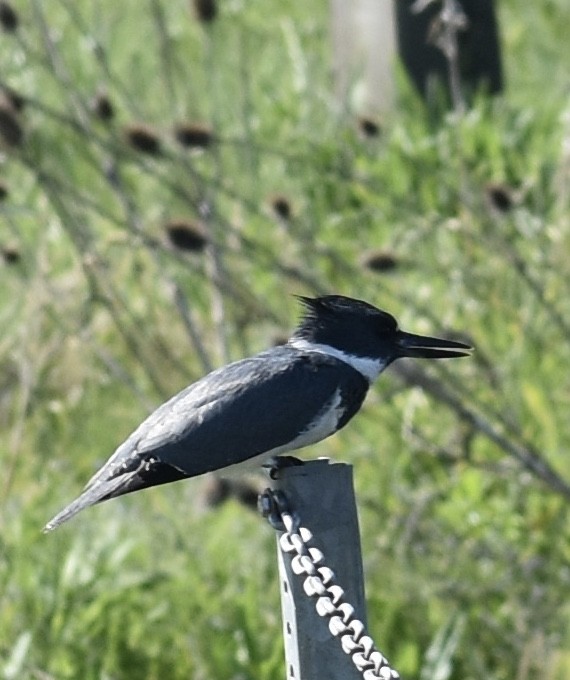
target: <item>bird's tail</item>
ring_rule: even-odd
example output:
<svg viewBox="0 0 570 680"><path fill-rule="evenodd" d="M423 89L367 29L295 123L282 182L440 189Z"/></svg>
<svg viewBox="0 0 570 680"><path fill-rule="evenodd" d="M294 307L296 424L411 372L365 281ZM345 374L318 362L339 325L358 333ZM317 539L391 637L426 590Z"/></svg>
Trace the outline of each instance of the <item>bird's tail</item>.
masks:
<svg viewBox="0 0 570 680"><path fill-rule="evenodd" d="M70 519L85 508L96 504L121 493L121 489L125 484L125 480L119 476L111 479L94 483L92 486L87 486L81 495L61 511L47 523L43 529L44 534L53 530L63 523Z"/></svg>

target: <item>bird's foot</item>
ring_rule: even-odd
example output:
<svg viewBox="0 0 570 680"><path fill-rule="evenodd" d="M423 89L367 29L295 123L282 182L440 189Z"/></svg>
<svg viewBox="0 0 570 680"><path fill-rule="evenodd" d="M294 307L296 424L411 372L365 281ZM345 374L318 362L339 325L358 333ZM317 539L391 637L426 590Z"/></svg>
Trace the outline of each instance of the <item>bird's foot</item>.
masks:
<svg viewBox="0 0 570 680"><path fill-rule="evenodd" d="M278 479L280 470L290 467L303 465L305 463L301 459L288 455L283 456L274 456L261 466L267 470L268 470L269 477L273 480Z"/></svg>

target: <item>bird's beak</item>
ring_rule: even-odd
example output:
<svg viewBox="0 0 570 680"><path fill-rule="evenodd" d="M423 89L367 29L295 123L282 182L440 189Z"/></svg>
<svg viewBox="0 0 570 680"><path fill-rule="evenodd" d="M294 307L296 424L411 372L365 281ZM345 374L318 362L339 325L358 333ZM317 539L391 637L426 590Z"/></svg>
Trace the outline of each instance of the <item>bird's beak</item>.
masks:
<svg viewBox="0 0 570 680"><path fill-rule="evenodd" d="M472 349L469 345L455 341L411 334L402 331L398 331L397 343L401 357L432 358L450 358L468 356Z"/></svg>

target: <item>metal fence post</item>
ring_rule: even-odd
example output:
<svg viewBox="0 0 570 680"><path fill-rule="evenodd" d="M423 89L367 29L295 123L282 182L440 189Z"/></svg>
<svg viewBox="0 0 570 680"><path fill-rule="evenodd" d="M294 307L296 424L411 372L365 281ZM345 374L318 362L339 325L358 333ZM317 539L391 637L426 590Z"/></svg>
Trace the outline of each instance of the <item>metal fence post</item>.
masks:
<svg viewBox="0 0 570 680"><path fill-rule="evenodd" d="M273 487L284 492L290 505L299 515L303 525L313 533L313 542L325 555L327 565L333 569L346 594L346 599L355 607L355 615L366 625L364 585L359 531L352 477L352 466L342 463L332 463L326 458L279 470L279 479L274 482ZM332 636L325 620L316 613L314 602L303 592L302 579L292 572L290 556L283 553L277 543L287 673L286 680L359 680L362 675L343 651L338 639Z"/></svg>

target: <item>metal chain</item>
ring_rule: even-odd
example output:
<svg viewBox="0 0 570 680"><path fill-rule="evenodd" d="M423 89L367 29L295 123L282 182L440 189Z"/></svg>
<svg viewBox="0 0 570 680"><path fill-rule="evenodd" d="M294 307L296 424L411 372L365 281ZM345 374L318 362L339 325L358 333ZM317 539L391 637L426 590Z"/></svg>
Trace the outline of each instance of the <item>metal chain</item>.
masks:
<svg viewBox="0 0 570 680"><path fill-rule="evenodd" d="M387 659L376 647L371 637L366 633L364 624L354 616L354 607L344 600L344 591L336 582L336 578L333 570L324 565L324 554L317 548L310 545L313 536L309 529L300 525L300 518L289 508L285 495L280 491L268 489L260 496L260 508L274 528L283 531L279 539L280 548L285 553L295 553L292 558L291 567L294 573L300 576L306 574L303 587L307 596L316 598L315 607L319 616L328 618L328 624L331 634L339 639L343 650L362 674L363 680L396 680L400 678L399 673L391 667Z"/></svg>

